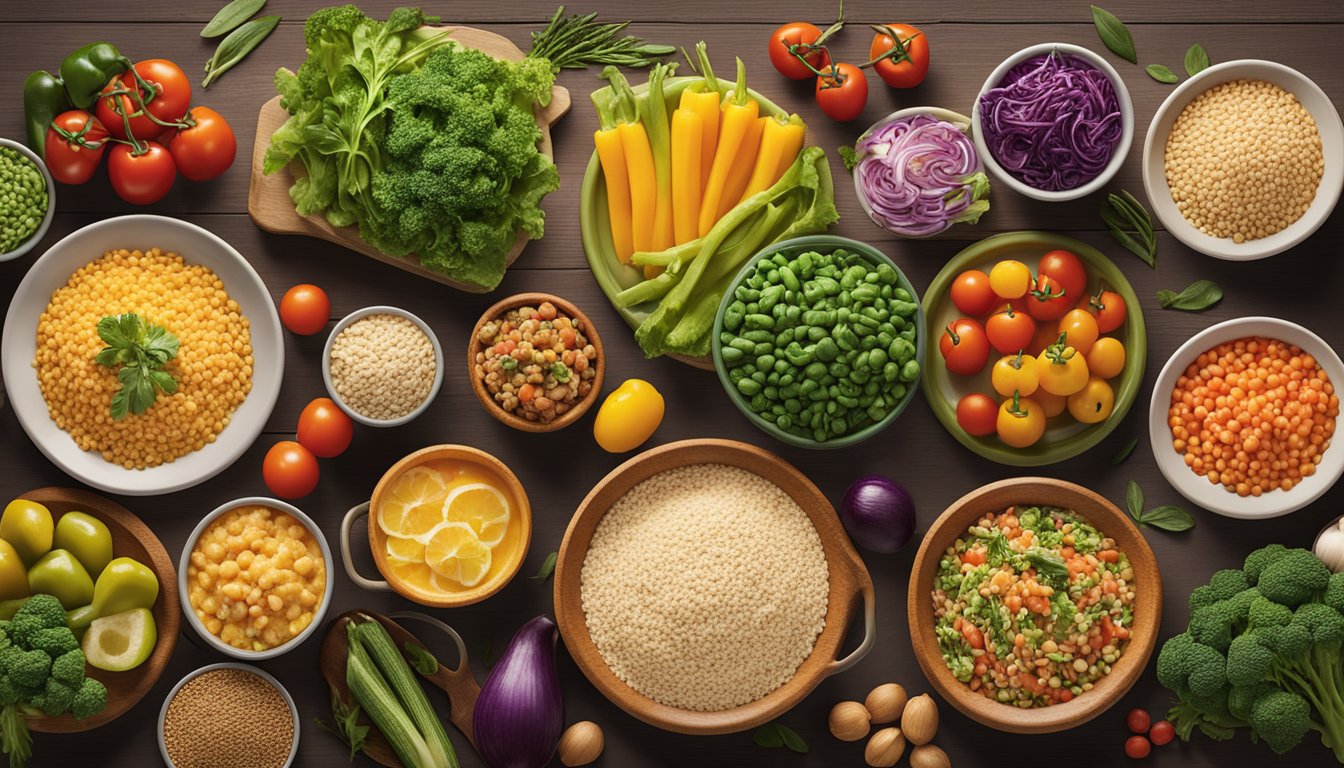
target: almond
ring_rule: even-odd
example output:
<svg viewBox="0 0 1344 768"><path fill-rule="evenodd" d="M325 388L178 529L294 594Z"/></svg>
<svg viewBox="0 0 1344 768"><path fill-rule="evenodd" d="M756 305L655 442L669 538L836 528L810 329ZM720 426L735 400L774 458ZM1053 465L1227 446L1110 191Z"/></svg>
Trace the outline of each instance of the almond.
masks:
<svg viewBox="0 0 1344 768"><path fill-rule="evenodd" d="M905 737L912 745L923 745L933 740L938 728L938 716L937 705L929 695L924 694L908 700L901 717L901 729Z"/></svg>

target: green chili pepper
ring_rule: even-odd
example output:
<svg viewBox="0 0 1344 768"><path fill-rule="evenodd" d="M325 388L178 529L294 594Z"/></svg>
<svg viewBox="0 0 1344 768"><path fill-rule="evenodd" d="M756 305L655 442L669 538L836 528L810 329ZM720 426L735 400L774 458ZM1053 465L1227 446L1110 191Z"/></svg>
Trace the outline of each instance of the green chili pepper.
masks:
<svg viewBox="0 0 1344 768"><path fill-rule="evenodd" d="M132 68L132 62L110 43L101 41L88 44L72 52L61 64L59 71L71 104L80 109L88 109L96 102L99 94L109 81Z"/></svg>
<svg viewBox="0 0 1344 768"><path fill-rule="evenodd" d="M30 74L25 81L23 89L23 101L29 148L33 149L39 157L45 158L45 143L46 133L54 118L71 107L63 84L60 79L46 71L38 71Z"/></svg>

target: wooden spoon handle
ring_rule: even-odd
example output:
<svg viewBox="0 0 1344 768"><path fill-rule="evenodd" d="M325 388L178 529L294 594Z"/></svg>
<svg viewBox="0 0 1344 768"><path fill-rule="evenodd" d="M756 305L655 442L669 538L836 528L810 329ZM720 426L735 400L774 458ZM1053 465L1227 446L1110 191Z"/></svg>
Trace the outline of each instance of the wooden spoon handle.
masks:
<svg viewBox="0 0 1344 768"><path fill-rule="evenodd" d="M432 684L444 691L450 699L450 720L468 739L475 746L473 730L473 712L480 689L471 671L466 646L459 634L451 626L438 619L415 611L403 611L389 614L388 618L400 621L412 619L432 625L447 634L457 647L459 658L456 668L450 668L441 662L436 672L425 678Z"/></svg>

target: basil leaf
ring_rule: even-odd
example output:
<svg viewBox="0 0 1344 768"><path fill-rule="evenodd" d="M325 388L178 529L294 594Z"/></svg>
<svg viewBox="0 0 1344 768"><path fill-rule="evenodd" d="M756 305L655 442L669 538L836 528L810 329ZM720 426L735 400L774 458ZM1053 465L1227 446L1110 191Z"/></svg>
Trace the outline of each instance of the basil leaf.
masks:
<svg viewBox="0 0 1344 768"><path fill-rule="evenodd" d="M776 724L772 722L763 725L754 730L752 736L754 743L758 746L765 748L777 748L784 745L784 739Z"/></svg>
<svg viewBox="0 0 1344 768"><path fill-rule="evenodd" d="M775 725L781 737L784 746L795 753L806 754L809 750L807 743L802 739L800 735L790 728L781 724L777 723Z"/></svg>
<svg viewBox="0 0 1344 768"><path fill-rule="evenodd" d="M266 39L282 18L277 15L256 18L239 27L229 34L219 45L211 59L205 65L207 74L202 84L202 88L208 88L211 83L241 61Z"/></svg>
<svg viewBox="0 0 1344 768"><path fill-rule="evenodd" d="M204 38L213 38L224 34L236 28L260 10L265 4L267 0L233 0L221 8L212 19L200 32L200 36Z"/></svg>
<svg viewBox="0 0 1344 768"><path fill-rule="evenodd" d="M423 647L412 642L405 642L404 647L410 666L423 676L431 676L438 670L439 664L433 654Z"/></svg>
<svg viewBox="0 0 1344 768"><path fill-rule="evenodd" d="M1126 500L1129 513L1134 518L1136 522L1143 523L1143 515L1144 495L1141 488L1136 481L1130 480L1127 487Z"/></svg>
<svg viewBox="0 0 1344 768"><path fill-rule="evenodd" d="M1166 66L1159 64L1150 64L1145 67L1145 70L1152 79L1165 84L1174 84L1179 82L1179 77Z"/></svg>
<svg viewBox="0 0 1344 768"><path fill-rule="evenodd" d="M551 577L554 570L558 556L558 552L551 552L545 559L542 565L536 574L530 578L536 580L545 580Z"/></svg>
<svg viewBox="0 0 1344 768"><path fill-rule="evenodd" d="M1199 43L1195 43L1187 50L1184 60L1184 67L1188 75L1193 76L1210 66L1210 61L1206 52Z"/></svg>
<svg viewBox="0 0 1344 768"><path fill-rule="evenodd" d="M1197 280L1178 293L1167 290L1158 290L1157 297L1162 308L1196 312L1203 311L1217 304L1223 297L1223 291L1218 285L1208 280Z"/></svg>
<svg viewBox="0 0 1344 768"><path fill-rule="evenodd" d="M1118 465L1124 462L1131 456L1139 442L1136 437L1124 445L1115 455L1111 461L1111 465Z"/></svg>
<svg viewBox="0 0 1344 768"><path fill-rule="evenodd" d="M1180 507L1165 505L1150 510L1144 514L1142 524L1162 530L1172 532L1179 532L1188 530L1194 527L1195 521L1189 513Z"/></svg>
<svg viewBox="0 0 1344 768"><path fill-rule="evenodd" d="M1113 52L1133 64L1137 64L1137 54L1131 33L1119 19L1109 12L1092 4L1091 9L1095 27L1102 42Z"/></svg>

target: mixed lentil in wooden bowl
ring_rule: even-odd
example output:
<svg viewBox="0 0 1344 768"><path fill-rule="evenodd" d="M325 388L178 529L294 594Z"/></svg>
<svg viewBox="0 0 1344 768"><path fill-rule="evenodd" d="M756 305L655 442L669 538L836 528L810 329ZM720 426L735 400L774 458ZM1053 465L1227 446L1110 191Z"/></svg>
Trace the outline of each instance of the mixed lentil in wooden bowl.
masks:
<svg viewBox="0 0 1344 768"><path fill-rule="evenodd" d="M600 393L605 373L603 347L594 325L582 311L565 299L545 293L522 293L503 299L488 309L477 322L468 343L468 369L473 391L489 414L506 425L526 432L546 432L561 429L582 417Z"/></svg>

